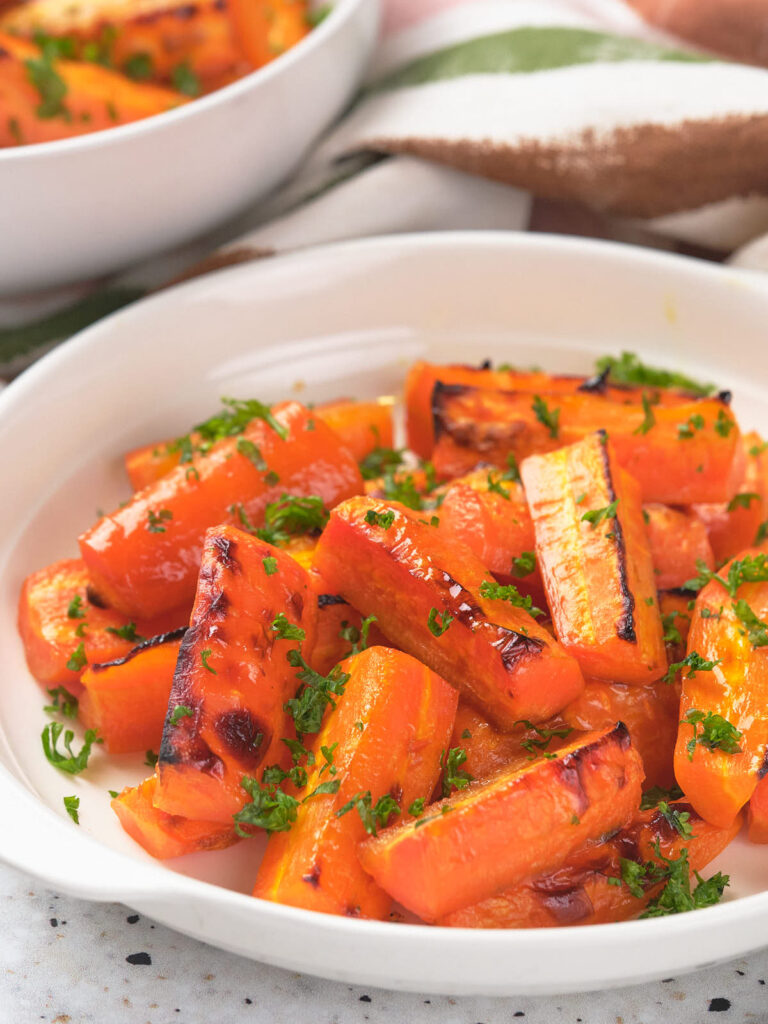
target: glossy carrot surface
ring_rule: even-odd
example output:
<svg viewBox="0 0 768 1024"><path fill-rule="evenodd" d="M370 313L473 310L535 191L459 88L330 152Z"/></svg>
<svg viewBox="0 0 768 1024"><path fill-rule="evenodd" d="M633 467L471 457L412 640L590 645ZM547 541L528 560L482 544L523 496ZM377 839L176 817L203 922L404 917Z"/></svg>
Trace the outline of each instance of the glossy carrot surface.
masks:
<svg viewBox="0 0 768 1024"><path fill-rule="evenodd" d="M703 522L692 513L657 503L649 503L642 507L653 564L655 586L659 590L667 590L681 587L697 574L697 562L702 560L708 568L714 568L715 560L707 529Z"/></svg>

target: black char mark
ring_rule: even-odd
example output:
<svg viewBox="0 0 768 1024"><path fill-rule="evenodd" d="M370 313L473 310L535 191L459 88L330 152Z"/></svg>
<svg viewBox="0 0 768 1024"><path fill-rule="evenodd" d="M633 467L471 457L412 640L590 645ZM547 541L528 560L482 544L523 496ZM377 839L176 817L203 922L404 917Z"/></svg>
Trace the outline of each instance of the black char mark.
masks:
<svg viewBox="0 0 768 1024"><path fill-rule="evenodd" d="M113 667L125 664L144 651L171 642L182 639L186 633L188 627L181 627L175 630L160 634L141 642L133 648L124 656L105 663L97 663L90 666L91 670L97 672Z"/></svg>
<svg viewBox="0 0 768 1024"><path fill-rule="evenodd" d="M327 594L319 594L317 600L318 608L322 609L328 606L337 605L344 605L348 603L341 595Z"/></svg>
<svg viewBox="0 0 768 1024"><path fill-rule="evenodd" d="M559 892L537 892L540 901L558 923L562 925L570 924L585 919L593 913L594 909L592 902L583 887L578 886Z"/></svg>
<svg viewBox="0 0 768 1024"><path fill-rule="evenodd" d="M434 383L431 400L431 406L434 438L436 442L446 430L444 421L443 404L445 399L462 395L474 389L467 385L455 384L445 384L439 380Z"/></svg>
<svg viewBox="0 0 768 1024"><path fill-rule="evenodd" d="M261 762L271 740L271 733L267 726L256 718L248 709L242 708L223 713L217 717L214 723L215 731L222 741L247 770L254 770Z"/></svg>
<svg viewBox="0 0 768 1024"><path fill-rule="evenodd" d="M314 864L310 872L302 877L302 880L314 888L319 888L321 871L319 864Z"/></svg>
<svg viewBox="0 0 768 1024"><path fill-rule="evenodd" d="M210 539L211 545L216 549L218 562L227 569L233 572L238 572L241 567L239 562L235 554L237 550L237 544L233 541L215 533Z"/></svg>
<svg viewBox="0 0 768 1024"><path fill-rule="evenodd" d="M616 623L616 634L620 639L630 643L637 643L637 638L634 619L635 600L629 586L627 571L627 554L623 532L619 518L615 516L612 530L615 539L617 554L617 564L622 605L622 612ZM606 485L608 493L609 504L616 500L616 496L607 449L605 444L606 436L604 431L597 431L602 435L601 454Z"/></svg>
<svg viewBox="0 0 768 1024"><path fill-rule="evenodd" d="M610 371L608 367L600 373L587 379L578 386L577 391L595 394L603 394L607 388Z"/></svg>
<svg viewBox="0 0 768 1024"><path fill-rule="evenodd" d="M86 588L86 596L88 603L98 608L103 609L108 607L104 600L90 584Z"/></svg>
<svg viewBox="0 0 768 1024"><path fill-rule="evenodd" d="M768 748L767 746L764 756L763 761L757 773L758 779L761 779L768 775Z"/></svg>

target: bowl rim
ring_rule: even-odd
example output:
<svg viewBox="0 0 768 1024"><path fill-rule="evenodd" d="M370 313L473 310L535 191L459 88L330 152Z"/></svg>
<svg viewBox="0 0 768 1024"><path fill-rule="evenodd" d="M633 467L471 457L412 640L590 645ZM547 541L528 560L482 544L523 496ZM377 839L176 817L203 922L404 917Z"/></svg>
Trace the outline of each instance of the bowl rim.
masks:
<svg viewBox="0 0 768 1024"><path fill-rule="evenodd" d="M0 148L0 165L54 157L58 154L75 154L108 145L111 139L116 145L140 135L161 131L164 127L205 113L258 89L259 85L287 73L291 67L314 49L318 48L344 27L359 8L369 4L376 6L379 0L332 0L333 5L326 17L296 44L267 64L220 88L187 104L125 124L107 128L72 138Z"/></svg>

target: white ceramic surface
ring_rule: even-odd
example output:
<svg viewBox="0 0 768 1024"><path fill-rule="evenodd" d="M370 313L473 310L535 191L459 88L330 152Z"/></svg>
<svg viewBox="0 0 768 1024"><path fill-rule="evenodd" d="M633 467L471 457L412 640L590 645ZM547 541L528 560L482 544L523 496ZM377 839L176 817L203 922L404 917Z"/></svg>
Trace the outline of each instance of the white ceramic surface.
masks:
<svg viewBox="0 0 768 1024"><path fill-rule="evenodd" d="M362 77L377 32L379 0L337 0L329 16L299 44L267 66L226 87L175 111L79 138L0 151L0 297L56 287L115 271L137 260L171 249L220 224L269 192L293 171L310 145L342 110Z"/></svg>
<svg viewBox="0 0 768 1024"><path fill-rule="evenodd" d="M127 495L119 455L130 446L177 433L210 412L222 394L270 399L292 394L315 400L396 392L412 358L476 361L486 357L571 371L588 370L595 355L627 349L733 389L742 422L768 431L768 348L764 343L768 290L763 278L627 247L545 237L477 233L405 237L346 244L225 271L157 296L101 322L44 359L0 394L0 473L6 498L0 508L0 647L4 677L0 695L0 856L68 892L97 900L120 900L186 933L256 959L335 979L416 991L471 994L534 994L586 990L672 975L757 948L768 941L768 864L764 849L738 839L711 868L730 871L733 883L722 905L688 915L594 927L483 933L333 918L253 900L248 895L260 849L258 841L161 865L153 862L122 833L110 809L107 792L142 778L141 758L108 758L99 750L84 777L63 777L44 760L40 745L44 697L27 672L15 627L15 607L22 578L36 567L76 552L74 537L95 515ZM64 815L62 796L81 796L81 827Z"/></svg>

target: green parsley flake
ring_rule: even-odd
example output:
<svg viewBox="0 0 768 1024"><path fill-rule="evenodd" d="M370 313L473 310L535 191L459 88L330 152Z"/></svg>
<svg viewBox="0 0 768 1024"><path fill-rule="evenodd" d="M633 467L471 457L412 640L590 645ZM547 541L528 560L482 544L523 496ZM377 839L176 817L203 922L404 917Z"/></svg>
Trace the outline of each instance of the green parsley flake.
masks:
<svg viewBox="0 0 768 1024"><path fill-rule="evenodd" d="M63 798L63 802L66 812L74 822L74 823L79 825L79 815L80 797L74 796L66 796Z"/></svg>
<svg viewBox="0 0 768 1024"><path fill-rule="evenodd" d="M389 511L382 513L377 512L371 509L366 512L365 518L365 522L371 525L377 526L384 530L388 530L394 522L395 516L394 511Z"/></svg>
<svg viewBox="0 0 768 1024"><path fill-rule="evenodd" d="M95 730L89 729L85 732L83 746L79 752L75 753L72 749L71 744L74 739L74 732L68 729L64 731L64 725L59 722L51 722L43 729L41 737L44 754L51 765L64 772L72 775L81 773L87 766L93 745L103 742ZM57 749L57 743L63 731L64 733L63 742L67 757Z"/></svg>
<svg viewBox="0 0 768 1024"><path fill-rule="evenodd" d="M514 584L502 585L497 582L485 580L480 584L479 592L482 597L493 600L504 600L513 606L522 608L532 616L536 617L546 614L540 609L533 606L531 595L523 596Z"/></svg>
<svg viewBox="0 0 768 1024"><path fill-rule="evenodd" d="M601 523L608 519L613 519L616 517L617 507L620 499L617 498L608 505L602 508L589 511L585 513L581 516L581 521L589 523L593 530Z"/></svg>
<svg viewBox="0 0 768 1024"><path fill-rule="evenodd" d="M538 394L533 398L532 408L537 420L545 426L549 432L551 438L557 439L559 435L559 425L560 409L550 410L545 401Z"/></svg>
<svg viewBox="0 0 768 1024"><path fill-rule="evenodd" d="M680 723L684 725L691 725L693 729L693 737L686 745L690 762L694 759L695 746L700 745L711 751L718 749L729 755L742 753L737 741L744 735L734 726L719 715L691 708ZM699 734L699 726L702 726Z"/></svg>
<svg viewBox="0 0 768 1024"><path fill-rule="evenodd" d="M428 618L428 627L431 633L436 637L442 636L447 630L454 620L447 610L438 614L437 608L431 607Z"/></svg>
<svg viewBox="0 0 768 1024"><path fill-rule="evenodd" d="M192 708L188 706L179 704L175 706L171 714L169 721L171 726L176 726L182 718L195 716Z"/></svg>
<svg viewBox="0 0 768 1024"><path fill-rule="evenodd" d="M277 559L273 556L269 556L262 559L262 563L267 576L272 576L278 572L278 566Z"/></svg>

